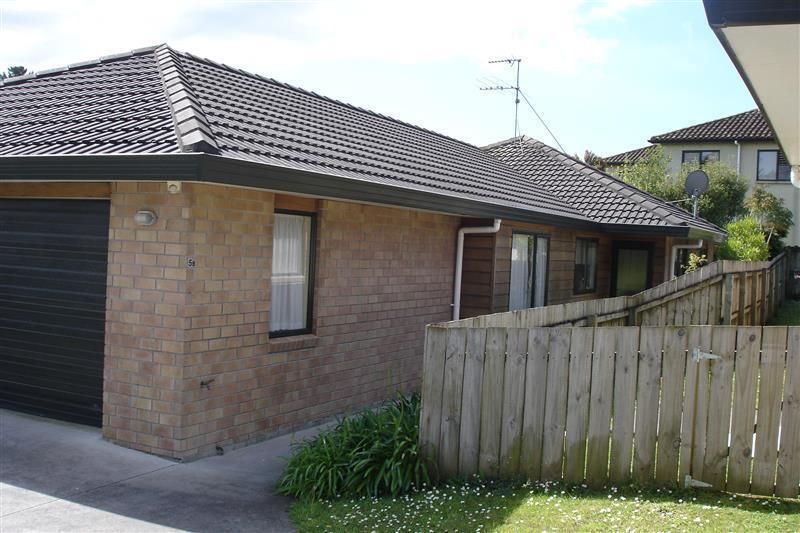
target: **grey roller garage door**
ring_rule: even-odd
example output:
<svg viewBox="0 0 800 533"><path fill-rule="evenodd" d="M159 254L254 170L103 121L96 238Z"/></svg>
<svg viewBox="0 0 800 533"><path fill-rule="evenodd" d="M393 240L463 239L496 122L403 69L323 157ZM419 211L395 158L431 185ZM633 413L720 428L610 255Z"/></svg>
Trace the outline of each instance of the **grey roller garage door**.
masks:
<svg viewBox="0 0 800 533"><path fill-rule="evenodd" d="M102 418L104 336L109 208L108 201L88 200L46 200L0 199L0 406L70 421L100 426Z"/></svg>

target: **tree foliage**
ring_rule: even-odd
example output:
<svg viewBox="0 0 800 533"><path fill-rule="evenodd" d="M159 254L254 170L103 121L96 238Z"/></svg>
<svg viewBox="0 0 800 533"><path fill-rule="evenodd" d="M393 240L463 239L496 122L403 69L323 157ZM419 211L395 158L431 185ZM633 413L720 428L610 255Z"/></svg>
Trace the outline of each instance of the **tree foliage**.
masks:
<svg viewBox="0 0 800 533"><path fill-rule="evenodd" d="M686 195L680 182L669 175L669 159L661 146L657 145L634 163L626 162L619 171L619 177L625 182L666 201L672 201L684 199Z"/></svg>
<svg viewBox="0 0 800 533"><path fill-rule="evenodd" d="M605 170L607 166L605 159L591 151L587 149L584 153L583 161L588 164L596 168L601 170Z"/></svg>
<svg viewBox="0 0 800 533"><path fill-rule="evenodd" d="M751 216L757 220L762 231L766 236L766 241L769 246L771 255L777 255L783 247L782 239L785 238L794 222L792 212L784 206L784 201L768 191L760 184L753 191L750 197L745 201L745 205Z"/></svg>
<svg viewBox="0 0 800 533"><path fill-rule="evenodd" d="M743 204L748 187L747 179L739 175L734 168L720 162L705 163L701 169L709 175L709 190L699 197L699 214L707 220L723 227L730 222L745 215L747 211ZM698 165L684 165L681 170L679 181L681 188L688 173L698 169ZM690 208L691 203L687 203L685 207Z"/></svg>
<svg viewBox="0 0 800 533"><path fill-rule="evenodd" d="M769 257L769 248L766 241L765 236L757 219L751 216L746 216L728 223L725 228L728 234L727 238L717 250L717 257L721 259L727 259L745 261L763 261Z"/></svg>
<svg viewBox="0 0 800 533"><path fill-rule="evenodd" d="M692 205L683 185L688 173L697 169L698 165L684 165L677 176L669 176L669 159L661 146L656 146L635 163L625 163L619 173L620 179L663 200L671 202L691 213ZM732 168L722 163L706 163L702 169L709 175L709 190L699 198L699 216L721 227L745 214L744 200L748 185L747 180L741 176Z"/></svg>
<svg viewBox="0 0 800 533"><path fill-rule="evenodd" d="M7 68L7 72L0 72L0 81L7 79L12 77L21 76L29 72L25 66L10 66Z"/></svg>

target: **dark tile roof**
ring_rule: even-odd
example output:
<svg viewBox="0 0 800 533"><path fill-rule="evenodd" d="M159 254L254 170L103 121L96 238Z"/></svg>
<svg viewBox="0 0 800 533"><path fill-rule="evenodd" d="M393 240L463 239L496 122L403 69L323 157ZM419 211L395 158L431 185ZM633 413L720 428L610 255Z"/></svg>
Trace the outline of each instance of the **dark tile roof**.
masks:
<svg viewBox="0 0 800 533"><path fill-rule="evenodd" d="M584 215L473 145L263 77L161 46L5 81L0 87L0 155L89 154L204 152L235 159L400 188L565 217L588 223Z"/></svg>
<svg viewBox="0 0 800 533"><path fill-rule="evenodd" d="M64 68L10 79L0 85L0 156L17 155L106 154L139 153L179 153L181 149L176 138L174 122L165 96L163 83L153 55L154 49L150 48Z"/></svg>
<svg viewBox="0 0 800 533"><path fill-rule="evenodd" d="M221 64L176 51L162 45L0 82L0 156L149 154L162 155L201 152L226 162L243 161L271 168L295 170L307 176L345 180L351 189L372 187L435 198L437 207L465 201L486 207L483 212L529 213L529 219L566 220L582 225L607 224L658 227L694 227L717 233L719 229L702 221L692 221L689 215L547 146L527 139L500 143L487 150L385 116Z"/></svg>
<svg viewBox="0 0 800 533"><path fill-rule="evenodd" d="M662 134L653 136L648 142L661 144L688 142L718 142L739 140L740 141L774 141L774 135L759 109L749 111L699 124Z"/></svg>
<svg viewBox="0 0 800 533"><path fill-rule="evenodd" d="M654 145L650 145L645 147L639 148L603 158L607 165L612 166L622 165L627 163L631 164L646 156L657 147Z"/></svg>
<svg viewBox="0 0 800 533"><path fill-rule="evenodd" d="M693 219L688 212L665 202L587 164L538 141L523 137L514 138L485 147L486 151L501 160L597 222L602 224L658 226L687 226L718 234L724 234L723 230L702 219Z"/></svg>

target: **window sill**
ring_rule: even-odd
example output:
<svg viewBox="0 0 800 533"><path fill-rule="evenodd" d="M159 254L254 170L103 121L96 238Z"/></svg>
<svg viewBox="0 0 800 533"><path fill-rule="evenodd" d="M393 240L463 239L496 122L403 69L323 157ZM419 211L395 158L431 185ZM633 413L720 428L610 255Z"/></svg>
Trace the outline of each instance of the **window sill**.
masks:
<svg viewBox="0 0 800 533"><path fill-rule="evenodd" d="M269 353L296 351L312 348L318 345L319 339L316 335L310 334L302 334L300 335L274 338L269 340Z"/></svg>
<svg viewBox="0 0 800 533"><path fill-rule="evenodd" d="M790 185L792 184L790 180L756 180L756 183L761 184L773 184Z"/></svg>

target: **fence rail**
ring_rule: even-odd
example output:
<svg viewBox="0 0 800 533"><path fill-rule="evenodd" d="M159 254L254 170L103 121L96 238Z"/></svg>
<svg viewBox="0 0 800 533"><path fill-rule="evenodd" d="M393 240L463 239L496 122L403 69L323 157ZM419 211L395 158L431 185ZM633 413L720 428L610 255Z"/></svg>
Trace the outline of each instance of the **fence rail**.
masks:
<svg viewBox="0 0 800 533"><path fill-rule="evenodd" d="M784 300L789 272L787 254L781 254L769 262L718 261L635 295L577 302L480 316L441 324L447 327L528 327L553 326L712 325L764 325Z"/></svg>
<svg viewBox="0 0 800 533"><path fill-rule="evenodd" d="M722 326L566 327L457 327L429 326L426 333L420 443L443 477L481 475L502 478L526 477L533 480L561 480L598 486L609 482L674 485L690 479L706 482L718 489L796 497L800 480L800 327Z"/></svg>

